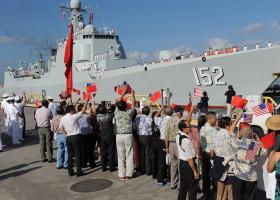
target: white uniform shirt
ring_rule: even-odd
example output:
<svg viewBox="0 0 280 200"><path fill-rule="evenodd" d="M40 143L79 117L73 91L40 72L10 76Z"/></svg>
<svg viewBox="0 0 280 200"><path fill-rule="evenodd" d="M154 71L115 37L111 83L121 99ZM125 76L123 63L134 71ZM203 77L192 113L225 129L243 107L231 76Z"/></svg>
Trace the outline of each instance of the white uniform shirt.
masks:
<svg viewBox="0 0 280 200"><path fill-rule="evenodd" d="M209 123L207 123L201 128L200 133L200 139L202 150L202 151L207 152L209 153L212 148L213 151L213 138L216 138L218 132L216 128L211 126Z"/></svg>
<svg viewBox="0 0 280 200"><path fill-rule="evenodd" d="M195 155L195 150L191 141L188 136L184 133L180 131L179 132L176 137L176 143L178 151L178 155L180 160L186 161L192 158L195 158L196 154ZM180 136L179 134L183 135L187 137L188 138L183 138L181 141L181 147L179 142L180 140Z"/></svg>
<svg viewBox="0 0 280 200"><path fill-rule="evenodd" d="M80 112L76 114L74 114L72 115L68 113L64 116L61 119L59 126L59 128L64 128L65 132L66 132L67 136L71 136L81 134L81 129L79 125L79 120L82 116L82 114L84 113Z"/></svg>
<svg viewBox="0 0 280 200"><path fill-rule="evenodd" d="M6 111L7 117L9 121L18 121L18 111L16 107L17 106L15 106L12 104L8 104L6 107Z"/></svg>
<svg viewBox="0 0 280 200"><path fill-rule="evenodd" d="M6 113L6 109L7 105L9 105L9 103L7 103L6 99L4 99L1 103L1 107L4 111L4 113Z"/></svg>
<svg viewBox="0 0 280 200"><path fill-rule="evenodd" d="M19 114L21 114L22 116L24 107L23 103L14 103L14 104L18 110ZM19 117L19 123L22 124L24 123L24 121L22 117Z"/></svg>
<svg viewBox="0 0 280 200"><path fill-rule="evenodd" d="M52 114L52 117L55 117L57 114L56 109L57 107L55 103L51 102L50 102L48 106L48 110L49 108Z"/></svg>
<svg viewBox="0 0 280 200"><path fill-rule="evenodd" d="M154 117L154 121L157 126L159 127L160 131L160 139L163 140L165 139L165 131L167 123L171 118L171 116L164 116L166 117L161 118L163 117Z"/></svg>

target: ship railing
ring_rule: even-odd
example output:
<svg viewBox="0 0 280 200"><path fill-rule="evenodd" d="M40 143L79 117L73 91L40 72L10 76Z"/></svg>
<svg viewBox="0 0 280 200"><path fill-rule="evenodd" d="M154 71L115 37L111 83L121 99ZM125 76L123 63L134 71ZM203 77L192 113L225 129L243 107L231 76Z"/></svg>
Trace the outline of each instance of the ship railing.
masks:
<svg viewBox="0 0 280 200"><path fill-rule="evenodd" d="M224 55L225 54L233 54L239 52L244 52L250 50L257 50L269 48L279 46L279 44L276 44L272 45L272 44L269 40L266 47L265 46L261 47L259 43L256 44L254 48L249 48L245 45L241 48L237 46L232 47L228 48L218 49L212 50L211 48L209 51L205 51L200 54L195 55L191 52L180 54L180 59L178 60L183 60L196 58L206 56ZM168 62L172 62L177 60L178 59L173 59L172 57L164 59L148 61L141 64L138 66L143 66L151 64L156 64Z"/></svg>

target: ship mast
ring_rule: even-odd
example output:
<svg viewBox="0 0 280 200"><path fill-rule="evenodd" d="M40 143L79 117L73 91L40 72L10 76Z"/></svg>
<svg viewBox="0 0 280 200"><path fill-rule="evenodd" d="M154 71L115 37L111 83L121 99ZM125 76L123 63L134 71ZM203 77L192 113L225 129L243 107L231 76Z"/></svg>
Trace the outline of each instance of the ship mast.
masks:
<svg viewBox="0 0 280 200"><path fill-rule="evenodd" d="M87 11L87 10L81 7L81 3L80 0L71 0L70 2L70 6L65 6L63 5L59 6L61 10L65 11L66 12L70 13L70 18L69 18L72 23L73 23L74 31L76 31L83 28L83 26L84 26L82 13L88 12Z"/></svg>

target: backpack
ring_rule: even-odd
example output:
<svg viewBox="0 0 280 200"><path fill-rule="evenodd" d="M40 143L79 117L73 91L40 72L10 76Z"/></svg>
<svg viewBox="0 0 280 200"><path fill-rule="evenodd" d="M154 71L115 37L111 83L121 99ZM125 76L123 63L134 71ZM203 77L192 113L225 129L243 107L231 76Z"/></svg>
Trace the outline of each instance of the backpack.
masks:
<svg viewBox="0 0 280 200"><path fill-rule="evenodd" d="M152 136L158 137L159 139L160 135L160 129L156 124L153 119L151 127L152 129Z"/></svg>
<svg viewBox="0 0 280 200"><path fill-rule="evenodd" d="M179 133L178 132L179 138L179 145L184 152L186 151L182 148L182 145L181 147L182 144L182 140L185 139L189 139L186 135L182 135Z"/></svg>

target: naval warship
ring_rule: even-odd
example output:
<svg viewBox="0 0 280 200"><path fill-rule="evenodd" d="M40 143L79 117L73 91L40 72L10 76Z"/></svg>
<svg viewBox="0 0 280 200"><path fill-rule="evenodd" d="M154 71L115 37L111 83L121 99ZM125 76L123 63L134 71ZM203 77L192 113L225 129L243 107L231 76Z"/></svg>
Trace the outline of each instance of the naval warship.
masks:
<svg viewBox="0 0 280 200"><path fill-rule="evenodd" d="M87 10L82 8L80 0L70 0L70 6L63 6L62 8L68 10L70 14L70 21L73 25L74 29L73 60L73 88L84 91L87 83L96 83L98 92L97 90L96 101L114 101L115 97L113 87L125 81L135 90L137 95L144 96L160 89L164 89L169 88L173 95L172 102L179 104L185 104L189 93L195 88L199 86L208 93L210 99L209 104L213 106L221 106L225 104L225 98L224 94L227 89L228 85L233 85L237 93L241 95L262 95L265 91L269 93L268 88L273 92L276 85L276 89L279 84L270 86L273 74L279 72L280 61L279 57L280 53L280 46L269 44L262 48L258 43L254 49L240 48L236 47L219 50L210 50L198 56L191 54L170 55L161 60L138 64L136 60L128 59L119 37L119 36L114 28L106 28L98 30L91 20L86 25L83 15ZM19 94L23 91L34 96L38 95L41 96L42 92L59 100L58 94L65 89L66 79L64 75L65 69L64 56L67 39L59 41L56 48L51 50L50 56L46 62L41 58L35 64L18 68L8 67L5 72L3 88L0 89L0 95L6 92ZM275 83L279 82L278 77Z"/></svg>

